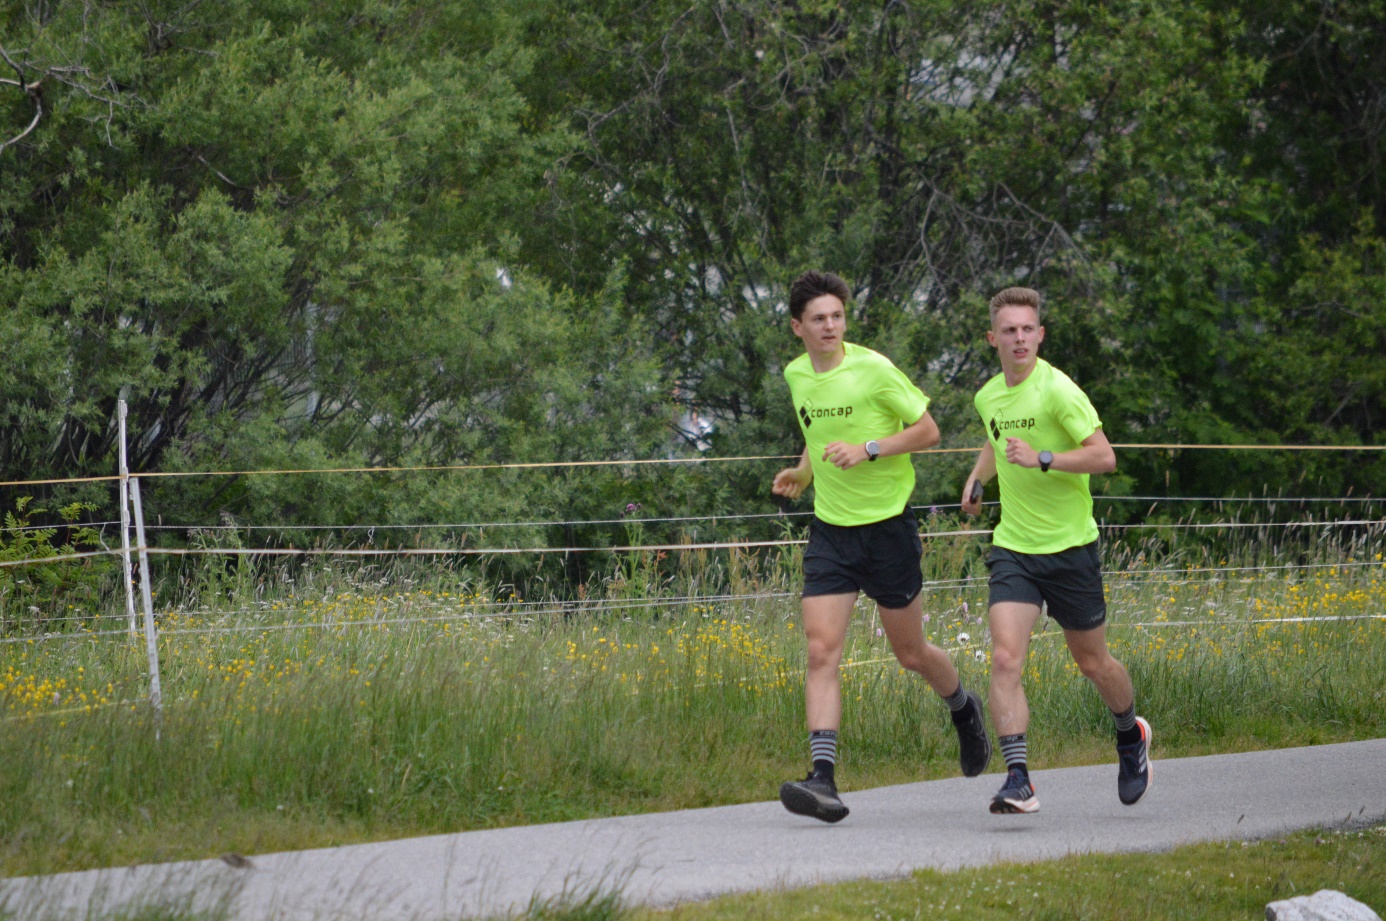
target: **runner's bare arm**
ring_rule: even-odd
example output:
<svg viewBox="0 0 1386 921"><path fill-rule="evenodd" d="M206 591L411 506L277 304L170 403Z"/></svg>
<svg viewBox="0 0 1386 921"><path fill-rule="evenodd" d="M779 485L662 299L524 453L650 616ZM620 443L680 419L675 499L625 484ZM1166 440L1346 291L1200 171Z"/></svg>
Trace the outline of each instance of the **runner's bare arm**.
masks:
<svg viewBox="0 0 1386 921"><path fill-rule="evenodd" d="M937 444L940 439L939 429L927 410L919 419L899 432L876 440L880 448L880 457L885 457L925 450ZM864 443L832 442L825 446L823 459L845 470L869 460Z"/></svg>
<svg viewBox="0 0 1386 921"><path fill-rule="evenodd" d="M1049 469L1074 474L1105 474L1116 470L1115 453L1102 429L1099 428L1081 442L1080 447L1069 451L1054 453ZM1034 468L1039 466L1039 450L1019 438L1008 438L1006 452L1007 460L1020 466Z"/></svg>
<svg viewBox="0 0 1386 921"><path fill-rule="evenodd" d="M797 499L808 485L812 482L813 474L806 446L798 465L781 470L774 478L772 486L772 493L791 499Z"/></svg>
<svg viewBox="0 0 1386 921"><path fill-rule="evenodd" d="M992 445L989 441L982 448L973 469L966 482L962 493L961 508L966 514L974 516L980 512L981 504L981 497L979 493L974 499L974 484L983 484L991 480L996 475L996 460Z"/></svg>

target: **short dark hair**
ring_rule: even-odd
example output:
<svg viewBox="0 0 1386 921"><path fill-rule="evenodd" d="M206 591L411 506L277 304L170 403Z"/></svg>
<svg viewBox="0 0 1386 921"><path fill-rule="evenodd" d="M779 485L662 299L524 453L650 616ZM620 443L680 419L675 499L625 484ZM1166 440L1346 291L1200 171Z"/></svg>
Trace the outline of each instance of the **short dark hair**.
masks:
<svg viewBox="0 0 1386 921"><path fill-rule="evenodd" d="M824 295L834 295L846 305L851 297L850 288L843 279L833 273L808 270L795 279L790 288L789 308L792 319L801 320L807 302Z"/></svg>
<svg viewBox="0 0 1386 921"><path fill-rule="evenodd" d="M1036 312L1037 317L1042 317L1042 298L1039 292L1033 289L1024 287L1010 287L999 292L991 300L989 306L990 318L994 324L997 313L1006 306L1025 306L1033 308Z"/></svg>

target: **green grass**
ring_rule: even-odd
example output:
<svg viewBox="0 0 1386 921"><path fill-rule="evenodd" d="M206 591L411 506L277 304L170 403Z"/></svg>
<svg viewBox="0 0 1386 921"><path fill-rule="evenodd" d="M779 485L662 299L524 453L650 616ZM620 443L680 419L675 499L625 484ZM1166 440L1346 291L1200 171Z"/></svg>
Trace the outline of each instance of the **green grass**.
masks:
<svg viewBox="0 0 1386 921"><path fill-rule="evenodd" d="M322 846L423 834L763 800L806 763L795 559L732 557L696 559L671 577L646 558L567 602L538 604L443 573L417 568L288 571L213 592L161 591L160 654L165 706L160 720L148 710L143 639L91 636L0 645L0 876ZM1386 573L1379 534L1296 552L1299 560L1334 568L1232 574L1182 548L1162 547L1158 574L1146 549L1108 554L1113 644L1135 679L1141 708L1160 728L1160 757L1386 737L1386 622L1371 619L1283 623L1283 617L1361 617L1386 611ZM867 604L853 622L844 671L843 788L852 789L956 775L956 744L941 703L894 663ZM1071 663L1051 625L1035 642L1027 679L1032 709L1032 762L1046 768L1111 760L1111 718ZM924 600L932 639L954 652L968 686L986 688L985 583L974 581L932 587ZM930 553L931 579L959 578L976 572L976 546L957 540ZM1284 550L1249 541L1242 562L1285 557Z"/></svg>
<svg viewBox="0 0 1386 921"><path fill-rule="evenodd" d="M809 917L821 921L928 919L932 921L1217 921L1263 919L1266 903L1330 888L1341 891L1380 912L1386 909L1386 825L1369 828L1306 832L1261 841L1199 844L1164 853L1072 856L1057 861L1029 864L1003 864L952 872L922 871L895 882L856 882L727 897L664 911L633 910L629 921L795 921Z"/></svg>

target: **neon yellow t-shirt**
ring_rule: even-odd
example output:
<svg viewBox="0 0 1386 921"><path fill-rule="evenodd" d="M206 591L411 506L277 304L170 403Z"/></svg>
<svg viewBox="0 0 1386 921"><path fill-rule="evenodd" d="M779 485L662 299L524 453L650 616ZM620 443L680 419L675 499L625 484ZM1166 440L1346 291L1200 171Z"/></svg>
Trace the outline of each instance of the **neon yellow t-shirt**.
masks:
<svg viewBox="0 0 1386 921"><path fill-rule="evenodd" d="M844 343L845 355L839 366L821 375L815 372L808 354L800 355L785 368L784 375L789 386L814 476L816 517L835 525L856 526L885 520L902 512L915 486L915 473L908 454L884 457L843 470L821 458L826 444L837 441L859 444L892 435L919 420L928 410L930 399L884 356L858 344Z"/></svg>
<svg viewBox="0 0 1386 921"><path fill-rule="evenodd" d="M1101 420L1085 393L1066 375L1042 359L1037 359L1036 367L1026 379L1014 388L1007 388L1003 374L996 375L975 395L974 402L994 450L1000 490L1002 517L993 535L994 545L1022 553L1037 554L1054 553L1093 542L1098 537L1088 475L1021 467L1010 463L1005 457L1006 437L1018 437L1036 449L1058 453L1074 449L1101 427Z"/></svg>

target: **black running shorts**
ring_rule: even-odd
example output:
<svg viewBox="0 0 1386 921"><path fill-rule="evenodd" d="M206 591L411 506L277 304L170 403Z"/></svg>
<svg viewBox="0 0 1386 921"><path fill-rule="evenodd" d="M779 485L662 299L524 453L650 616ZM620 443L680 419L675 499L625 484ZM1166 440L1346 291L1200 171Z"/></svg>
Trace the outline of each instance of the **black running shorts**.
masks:
<svg viewBox="0 0 1386 921"><path fill-rule="evenodd" d="M1087 544L1050 554L1025 554L994 546L986 562L989 570L989 603L1018 602L1048 606L1048 614L1065 630L1090 630L1102 625L1107 617L1097 540Z"/></svg>
<svg viewBox="0 0 1386 921"><path fill-rule="evenodd" d="M882 608L897 609L907 607L922 590L922 544L914 512L908 506L901 514L882 521L860 526L838 526L813 518L803 563L805 596L864 592Z"/></svg>

